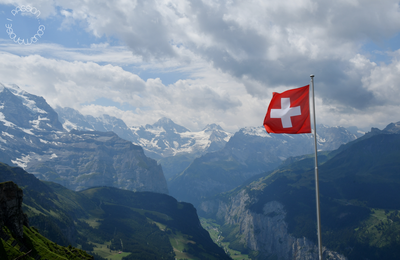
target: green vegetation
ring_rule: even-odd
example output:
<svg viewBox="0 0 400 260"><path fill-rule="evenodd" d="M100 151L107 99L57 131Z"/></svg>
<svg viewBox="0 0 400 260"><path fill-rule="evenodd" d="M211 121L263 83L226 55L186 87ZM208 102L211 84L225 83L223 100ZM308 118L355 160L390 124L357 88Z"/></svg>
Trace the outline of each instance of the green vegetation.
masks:
<svg viewBox="0 0 400 260"><path fill-rule="evenodd" d="M24 226L23 239L15 238L8 228L4 226L2 229L3 234L6 234L1 238L0 251L0 258L3 260L12 260L24 256L24 259L35 259L38 255L43 259L66 260L76 260L93 259L90 255L84 251L71 246L65 247L60 246L41 235L35 228L31 227L29 228Z"/></svg>
<svg viewBox="0 0 400 260"><path fill-rule="evenodd" d="M216 259L230 259L228 255L212 241L207 231L202 228L195 209L191 204L178 202L168 195L149 192L136 192L107 187L99 187L77 192L72 191L58 184L39 181L32 175L25 172L20 168L14 168L0 163L0 182L11 180L23 187L24 196L23 203L23 210L28 216L30 224L39 230L41 234L57 244L64 246L71 245L86 251L93 255L95 259L116 259L120 260L139 259ZM7 248L8 251L13 252L12 248Z"/></svg>
<svg viewBox="0 0 400 260"><path fill-rule="evenodd" d="M163 256L165 260L170 255L173 259L175 254L177 258L196 259L229 259L222 249L213 243L208 233L201 226L195 210L191 204L185 203L179 203L173 198L167 195L148 192L134 192L108 187L100 187L79 192L99 204L104 213L97 217L102 219L97 230L85 230L90 233L89 237L102 237L103 240L111 241L110 249L127 251L133 253L123 259L141 259L139 254L135 256L136 248L152 248L153 251L159 251L160 255L157 259ZM120 243L121 239L123 242L123 249ZM99 233L100 230L105 233L103 235Z"/></svg>
<svg viewBox="0 0 400 260"><path fill-rule="evenodd" d="M400 259L400 197L397 193L400 189L400 135L392 135L378 135L356 142L341 149L322 156L319 167L322 238L323 245L332 250L340 253L351 259ZM219 197L223 200L245 189L252 199L247 207L252 211L259 213L263 213L263 206L270 201L277 201L285 205L286 216L289 232L295 237L306 237L316 243L315 183L314 178L314 158L306 155L301 158L293 158L276 171L262 175L245 186L236 189ZM230 242L230 247L242 251L243 243L236 226L222 226L225 241ZM258 259L254 252L247 252L252 259Z"/></svg>
<svg viewBox="0 0 400 260"><path fill-rule="evenodd" d="M228 255L233 259L250 259L248 255L248 254L244 253L248 251L249 250L245 249L241 244L238 248L234 246L236 245L231 245L229 241L237 241L237 239L232 239L226 238L225 239L224 234L237 234L237 232L226 232L215 220L211 219L201 218L201 223L203 227L204 228L208 231L211 237L216 244L223 248ZM235 250L235 248L236 248L240 250Z"/></svg>

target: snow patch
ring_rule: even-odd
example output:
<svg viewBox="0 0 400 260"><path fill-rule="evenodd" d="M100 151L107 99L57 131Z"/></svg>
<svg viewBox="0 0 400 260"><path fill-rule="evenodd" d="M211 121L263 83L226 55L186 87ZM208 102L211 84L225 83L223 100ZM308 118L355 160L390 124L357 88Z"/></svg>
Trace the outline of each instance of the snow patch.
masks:
<svg viewBox="0 0 400 260"><path fill-rule="evenodd" d="M24 169L26 168L28 163L29 163L31 159L30 155L25 155L27 156L23 156L20 158L15 159L17 160L11 160L11 162L20 167Z"/></svg>
<svg viewBox="0 0 400 260"><path fill-rule="evenodd" d="M42 139L39 139L39 141L46 144L50 142L47 141Z"/></svg>
<svg viewBox="0 0 400 260"><path fill-rule="evenodd" d="M264 127L246 127L243 129L243 133L246 135L250 135L264 137L272 138L266 131Z"/></svg>
<svg viewBox="0 0 400 260"><path fill-rule="evenodd" d="M17 85L13 84L8 87L13 94L21 99L22 99L23 105L25 105L27 108L36 113L47 114L47 112L41 109L36 106L36 102L32 100L31 101L27 95L29 95L29 93L25 91L20 89Z"/></svg>
<svg viewBox="0 0 400 260"><path fill-rule="evenodd" d="M43 130L39 128L39 125L41 121L50 121L50 119L46 118L41 118L40 115L39 115L37 120L32 120L28 122L30 123L34 126L33 127L39 130Z"/></svg>
<svg viewBox="0 0 400 260"><path fill-rule="evenodd" d="M6 120L4 114L0 112L0 121L4 123L5 126L10 127L12 127L16 125L14 124L13 123Z"/></svg>
<svg viewBox="0 0 400 260"><path fill-rule="evenodd" d="M225 133L228 135L224 138L222 139L226 142L228 142L233 135L234 134L229 133Z"/></svg>
<svg viewBox="0 0 400 260"><path fill-rule="evenodd" d="M30 135L34 135L34 134L31 130L33 129L28 129L20 128L22 131Z"/></svg>
<svg viewBox="0 0 400 260"><path fill-rule="evenodd" d="M65 119L65 122L63 124L63 128L67 130L68 132L74 129L78 129L78 126L77 125L73 123L68 120Z"/></svg>
<svg viewBox="0 0 400 260"><path fill-rule="evenodd" d="M2 134L3 136L7 136L13 139L14 139L14 135L12 135L8 133L3 131Z"/></svg>
<svg viewBox="0 0 400 260"><path fill-rule="evenodd" d="M164 128L160 127L155 128L147 129L145 130L147 131L157 136L158 136L162 133L166 132Z"/></svg>

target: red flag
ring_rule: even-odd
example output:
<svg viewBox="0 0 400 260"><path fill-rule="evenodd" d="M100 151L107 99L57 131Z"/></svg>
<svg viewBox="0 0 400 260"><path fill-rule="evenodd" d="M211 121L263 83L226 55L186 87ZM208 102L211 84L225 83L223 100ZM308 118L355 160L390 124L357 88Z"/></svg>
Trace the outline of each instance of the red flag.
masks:
<svg viewBox="0 0 400 260"><path fill-rule="evenodd" d="M281 93L274 93L268 108L268 110L264 120L264 127L268 133L283 133L292 134L311 133L309 98L309 85L303 87L289 90Z"/></svg>

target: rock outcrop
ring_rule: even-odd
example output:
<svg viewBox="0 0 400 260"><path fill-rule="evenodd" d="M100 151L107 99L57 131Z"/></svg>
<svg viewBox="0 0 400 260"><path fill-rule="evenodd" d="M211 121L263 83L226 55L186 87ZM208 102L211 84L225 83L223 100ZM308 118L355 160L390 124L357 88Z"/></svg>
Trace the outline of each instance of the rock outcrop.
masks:
<svg viewBox="0 0 400 260"><path fill-rule="evenodd" d="M109 186L136 191L151 191L161 193L168 193L167 184L161 166L156 161L145 156L142 148L120 138L114 132L80 131L72 131L48 137L48 142L43 153L29 153L30 160L26 165L25 169L40 179L58 183L70 189L78 191L96 186Z"/></svg>
<svg viewBox="0 0 400 260"><path fill-rule="evenodd" d="M19 238L23 238L23 225L28 226L28 220L27 216L23 213L22 209L23 191L12 181L0 183L0 228L6 226Z"/></svg>
<svg viewBox="0 0 400 260"><path fill-rule="evenodd" d="M200 210L215 217L226 224L238 227L238 232L236 235L243 246L253 251L258 251L262 259L270 259L299 260L318 260L318 248L314 243L305 237L297 238L288 233L288 225L285 221L286 214L284 205L277 201L272 201L265 204L263 208L263 214L256 213L248 209L247 205L251 202L251 198L245 190L243 190L235 196L228 199L230 201L214 200L206 201L201 204ZM345 260L347 258L326 248L323 248L324 259L339 260Z"/></svg>

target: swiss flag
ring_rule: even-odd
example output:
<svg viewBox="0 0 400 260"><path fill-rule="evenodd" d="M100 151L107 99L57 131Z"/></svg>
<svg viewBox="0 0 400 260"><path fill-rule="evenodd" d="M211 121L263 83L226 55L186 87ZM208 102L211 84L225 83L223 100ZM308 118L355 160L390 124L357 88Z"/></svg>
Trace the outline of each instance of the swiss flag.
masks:
<svg viewBox="0 0 400 260"><path fill-rule="evenodd" d="M281 133L294 134L311 133L309 98L309 85L306 86L290 90L280 93L274 93L268 108L268 110L264 120L264 127L268 133Z"/></svg>

